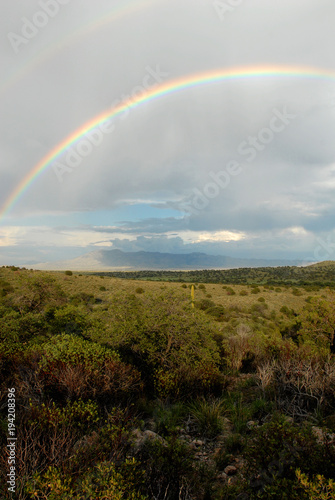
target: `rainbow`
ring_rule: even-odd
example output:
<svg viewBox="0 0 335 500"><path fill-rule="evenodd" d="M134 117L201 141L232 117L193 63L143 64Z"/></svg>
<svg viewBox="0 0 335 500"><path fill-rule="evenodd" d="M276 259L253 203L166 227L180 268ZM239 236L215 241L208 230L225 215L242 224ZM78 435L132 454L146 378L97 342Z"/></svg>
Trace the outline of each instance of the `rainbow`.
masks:
<svg viewBox="0 0 335 500"><path fill-rule="evenodd" d="M65 151L73 145L83 136L105 122L120 115L125 111L136 107L140 105L163 97L168 95L202 85L210 84L238 79L274 77L306 78L324 78L335 79L335 72L315 68L303 67L273 66L263 66L261 67L243 67L228 69L221 69L203 73L194 74L167 82L153 88L128 102L124 102L114 108L105 110L82 125L57 145L32 168L11 193L3 205L0 210L0 220L8 213L24 194L35 180Z"/></svg>

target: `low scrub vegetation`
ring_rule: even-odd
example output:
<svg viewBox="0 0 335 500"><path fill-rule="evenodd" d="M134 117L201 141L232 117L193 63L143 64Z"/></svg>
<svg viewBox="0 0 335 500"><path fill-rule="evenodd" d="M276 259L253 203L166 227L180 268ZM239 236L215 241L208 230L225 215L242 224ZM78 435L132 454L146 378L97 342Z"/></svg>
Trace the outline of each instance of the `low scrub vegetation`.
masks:
<svg viewBox="0 0 335 500"><path fill-rule="evenodd" d="M6 485L8 469L7 434L8 388L15 388L16 454L15 458L16 496L19 500L46 499L218 500L223 499L334 499L335 455L335 360L334 355L335 295L331 288L316 289L314 284L293 285L283 278L293 274L284 268L279 290L276 283L255 283L203 284L198 272L194 300L186 283L157 283L126 281L105 275L103 287L99 276L70 273L46 273L9 267L0 269L0 389L1 499L13 498Z"/></svg>

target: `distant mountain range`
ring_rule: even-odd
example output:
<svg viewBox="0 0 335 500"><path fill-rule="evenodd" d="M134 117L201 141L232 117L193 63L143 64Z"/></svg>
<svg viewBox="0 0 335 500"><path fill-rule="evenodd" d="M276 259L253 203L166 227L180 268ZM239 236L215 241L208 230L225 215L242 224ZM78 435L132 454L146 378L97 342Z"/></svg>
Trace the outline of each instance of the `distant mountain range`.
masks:
<svg viewBox="0 0 335 500"><path fill-rule="evenodd" d="M213 269L228 269L246 267L252 268L261 267L293 266L302 265L301 261L294 261L258 259L246 259L223 256L216 256L203 253L176 254L170 253L148 252L143 251L135 252L124 252L120 250L115 249L111 250L100 250L91 252L79 257L69 260L60 261L37 264L33 266L25 266L43 270L62 270L85 271L122 271L145 270L190 270Z"/></svg>

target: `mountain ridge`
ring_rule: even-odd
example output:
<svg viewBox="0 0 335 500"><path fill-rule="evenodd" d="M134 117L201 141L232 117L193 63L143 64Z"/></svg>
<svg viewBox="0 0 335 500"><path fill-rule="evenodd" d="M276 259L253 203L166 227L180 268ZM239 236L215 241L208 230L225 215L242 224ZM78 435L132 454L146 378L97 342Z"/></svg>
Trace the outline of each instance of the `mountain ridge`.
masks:
<svg viewBox="0 0 335 500"><path fill-rule="evenodd" d="M107 271L120 270L124 271L141 270L189 270L212 269L230 269L244 267L269 267L292 266L302 265L302 261L294 260L267 259L238 258L229 256L213 255L199 252L195 252L184 254L140 251L134 252L127 252L117 249L110 250L96 250L73 259L35 264L32 268L44 270L61 270L90 271Z"/></svg>

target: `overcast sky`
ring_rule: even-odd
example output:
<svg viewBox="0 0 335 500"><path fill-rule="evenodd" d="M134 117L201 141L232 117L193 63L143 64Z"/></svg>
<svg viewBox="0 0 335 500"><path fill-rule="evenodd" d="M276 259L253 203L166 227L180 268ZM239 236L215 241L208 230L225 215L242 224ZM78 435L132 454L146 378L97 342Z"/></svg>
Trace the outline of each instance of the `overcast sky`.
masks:
<svg viewBox="0 0 335 500"><path fill-rule="evenodd" d="M20 265L72 258L96 249L140 250L181 253L199 251L213 254L243 257L313 260L335 259L335 139L335 0L142 0L17 0L0 4L1 48L0 114L1 118L0 149L0 197L2 206L22 180L42 158L84 124L116 104L177 79L201 73L259 66L311 67L311 73L323 73L329 77L273 76L246 77L190 87L144 103L125 112L87 138L61 154L31 185L0 221L0 265Z"/></svg>

